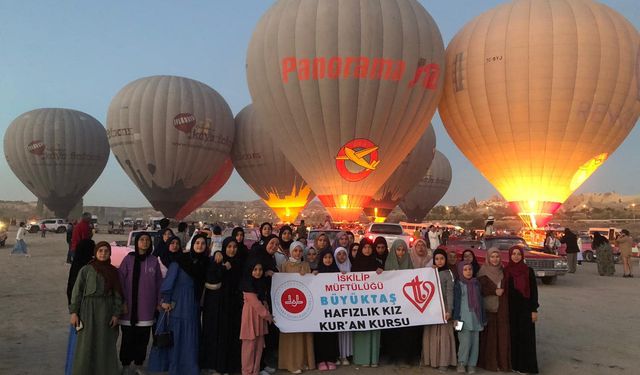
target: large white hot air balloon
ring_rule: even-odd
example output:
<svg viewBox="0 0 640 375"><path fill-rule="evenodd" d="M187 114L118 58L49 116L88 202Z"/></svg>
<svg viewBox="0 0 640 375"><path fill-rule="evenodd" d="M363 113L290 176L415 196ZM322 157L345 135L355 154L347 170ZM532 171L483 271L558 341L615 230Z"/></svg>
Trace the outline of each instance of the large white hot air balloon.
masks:
<svg viewBox="0 0 640 375"><path fill-rule="evenodd" d="M372 198L364 207L364 213L377 222L383 222L404 196L422 179L429 169L433 160L435 154L436 138L433 126L429 126L414 149L410 152L397 168L391 176Z"/></svg>
<svg viewBox="0 0 640 375"><path fill-rule="evenodd" d="M105 168L109 155L109 147L105 129L100 122L88 114L71 109L53 108L44 108L30 111L19 116L11 124L4 135L4 150L6 159L11 169L26 187L60 218L65 218L95 182Z"/></svg>
<svg viewBox="0 0 640 375"><path fill-rule="evenodd" d="M415 0L328 1L324 0L279 0L262 17L253 33L247 55L247 79L256 111L280 148L336 220L357 220L365 205L391 175L426 130L440 98L443 79L444 47L438 27L427 11Z"/></svg>
<svg viewBox="0 0 640 375"><path fill-rule="evenodd" d="M173 76L153 76L139 79L128 84L113 98L108 111L107 121L109 144L120 165L156 210L161 211L166 217L187 216L182 207L189 205L190 201L217 172L228 176L230 169L221 167L228 161L234 137L234 124L232 112L222 96L205 84L191 79Z"/></svg>
<svg viewBox="0 0 640 375"><path fill-rule="evenodd" d="M638 32L623 16L607 6L591 0L517 0L496 7L473 19L456 35L447 48L447 76L444 95L439 110L446 130L463 153L496 188L530 227L542 227L550 220L553 213L617 148L633 128L640 114L640 92L639 69L640 38Z"/></svg>
<svg viewBox="0 0 640 375"><path fill-rule="evenodd" d="M450 163L446 157L440 151L436 150L431 166L426 174L421 180L404 198L399 205L411 222L421 222L428 213L442 198L446 193L450 186L452 178L452 171Z"/></svg>

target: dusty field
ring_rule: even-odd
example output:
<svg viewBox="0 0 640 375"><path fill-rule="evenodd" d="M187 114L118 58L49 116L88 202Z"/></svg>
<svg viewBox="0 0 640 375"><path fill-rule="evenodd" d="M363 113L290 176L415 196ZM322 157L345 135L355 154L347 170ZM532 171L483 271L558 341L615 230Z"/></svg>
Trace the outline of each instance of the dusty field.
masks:
<svg viewBox="0 0 640 375"><path fill-rule="evenodd" d="M634 263L637 278L623 280L621 266L617 265L617 276L613 278L598 277L594 264L584 264L578 268L578 274L561 277L555 286L539 285L541 307L537 332L539 364L542 374L638 374L637 361L640 345L640 295L640 270L636 259ZM28 235L26 239L32 258L9 255L15 236L15 229L9 233L8 246L0 250L0 350L0 374L59 374L63 372L68 332L68 317L65 292L69 267L65 264L66 244L64 235L49 234L44 239L37 235ZM360 369L350 366L337 371L340 373L398 373L409 374L438 373L430 369L383 367L376 369ZM126 239L122 236L98 234L96 240Z"/></svg>

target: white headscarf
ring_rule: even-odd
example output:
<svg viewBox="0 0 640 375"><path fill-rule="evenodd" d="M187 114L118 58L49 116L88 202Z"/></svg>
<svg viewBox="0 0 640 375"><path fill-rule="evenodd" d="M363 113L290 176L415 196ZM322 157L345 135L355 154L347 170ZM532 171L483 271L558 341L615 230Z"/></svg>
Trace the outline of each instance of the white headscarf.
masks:
<svg viewBox="0 0 640 375"><path fill-rule="evenodd" d="M288 261L295 263L302 262L300 261L304 260L305 247L303 243L299 241L293 241L290 246L289 249L289 254L292 254L292 252L296 247L300 247L302 250L302 256L300 260L296 259L291 256L289 256Z"/></svg>
<svg viewBox="0 0 640 375"><path fill-rule="evenodd" d="M349 258L347 249L343 247L339 247L334 251L334 255L335 261L338 267L341 272L350 272L351 270L351 263ZM347 254L346 260L343 264L338 261L337 254L340 252L344 252L346 256Z"/></svg>

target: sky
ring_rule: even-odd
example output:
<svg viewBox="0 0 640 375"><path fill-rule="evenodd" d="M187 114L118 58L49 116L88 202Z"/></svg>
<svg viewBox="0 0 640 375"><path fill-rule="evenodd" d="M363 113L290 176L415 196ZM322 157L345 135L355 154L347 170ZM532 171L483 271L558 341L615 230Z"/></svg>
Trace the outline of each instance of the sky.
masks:
<svg viewBox="0 0 640 375"><path fill-rule="evenodd" d="M141 77L155 75L177 75L199 80L214 88L225 98L235 115L251 101L246 81L245 64L247 47L255 25L261 16L273 2L268 0L167 0L55 1L51 0L29 1L0 0L0 134L3 138L9 124L22 113L36 108L49 107L73 108L92 115L104 124L109 103L118 91L129 82ZM638 194L640 187L640 126L636 126L616 152L577 192L602 192L615 191L622 194ZM441 204L460 204L473 198L486 199L498 193L453 144L436 112L432 122L437 136L437 148L449 158L454 173L450 189L442 200ZM111 155L107 167L83 200L86 205L125 206L149 206L147 201ZM460 28L474 17L505 1L487 0L419 0L437 22L446 45ZM0 160L0 200L19 200L32 201L36 199L15 176L2 156ZM235 171L230 179L213 200L254 200L258 198ZM640 30L640 8L636 0L601 0L625 16Z"/></svg>

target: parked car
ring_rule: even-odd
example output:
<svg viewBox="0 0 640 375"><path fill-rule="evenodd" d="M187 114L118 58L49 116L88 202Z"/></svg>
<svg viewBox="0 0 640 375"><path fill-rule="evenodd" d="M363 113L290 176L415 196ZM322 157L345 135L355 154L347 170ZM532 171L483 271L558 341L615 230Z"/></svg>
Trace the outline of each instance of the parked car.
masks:
<svg viewBox="0 0 640 375"><path fill-rule="evenodd" d="M123 260L126 255L132 251L134 251L134 240L138 233L142 232L146 232L150 234L152 238L152 244L156 242L156 238L160 235L155 231L131 231L126 242L120 241L113 241L110 243L111 247L111 262L114 267L119 267Z"/></svg>
<svg viewBox="0 0 640 375"><path fill-rule="evenodd" d="M390 249L393 242L398 239L404 240L408 247L412 247L415 240L413 236L405 233L402 226L397 223L371 223L367 228L365 232L365 237L373 241L378 237L384 237Z"/></svg>
<svg viewBox="0 0 640 375"><path fill-rule="evenodd" d="M479 264L483 264L486 260L486 250L492 247L500 249L503 266L506 266L509 262L509 257L508 250L514 246L519 246L523 248L524 262L533 269L536 276L541 279L544 284L552 284L556 281L558 276L565 275L568 271L568 267L566 257L546 253L531 249L522 237L509 235L501 235L499 236L487 236L480 241L460 240L453 240L443 247L450 251L454 249L460 260L463 252L467 249L471 249L474 253Z"/></svg>
<svg viewBox="0 0 640 375"><path fill-rule="evenodd" d="M66 221L62 219L57 218L55 219L46 219L31 223L26 226L26 230L30 233L36 233L40 231L43 223L45 226L47 231L59 233L66 233L67 225Z"/></svg>
<svg viewBox="0 0 640 375"><path fill-rule="evenodd" d="M0 247L4 247L7 239L8 238L7 231L7 226L4 222L0 222Z"/></svg>

